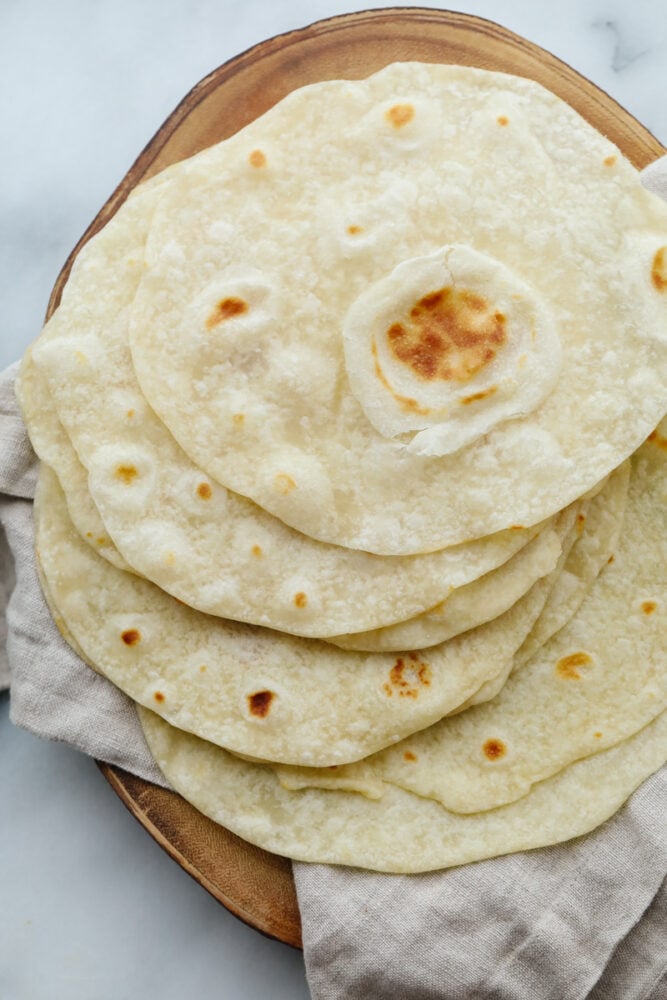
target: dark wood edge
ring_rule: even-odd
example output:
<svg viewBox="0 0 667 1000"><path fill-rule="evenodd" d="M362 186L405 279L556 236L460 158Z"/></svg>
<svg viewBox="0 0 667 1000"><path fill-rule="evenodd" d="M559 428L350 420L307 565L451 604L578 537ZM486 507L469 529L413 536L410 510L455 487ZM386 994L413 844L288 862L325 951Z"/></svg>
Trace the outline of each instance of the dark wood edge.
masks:
<svg viewBox="0 0 667 1000"><path fill-rule="evenodd" d="M159 846L189 875L225 907L232 914L248 926L258 931L268 938L279 941L298 950L302 950L301 928L286 921L284 926L279 926L274 922L269 923L248 910L208 878L164 836L162 832L139 803L127 786L128 779L133 784L138 784L147 788L158 788L149 782L132 775L118 767L96 759L96 765L113 790L128 810ZM169 792L175 796L176 792Z"/></svg>

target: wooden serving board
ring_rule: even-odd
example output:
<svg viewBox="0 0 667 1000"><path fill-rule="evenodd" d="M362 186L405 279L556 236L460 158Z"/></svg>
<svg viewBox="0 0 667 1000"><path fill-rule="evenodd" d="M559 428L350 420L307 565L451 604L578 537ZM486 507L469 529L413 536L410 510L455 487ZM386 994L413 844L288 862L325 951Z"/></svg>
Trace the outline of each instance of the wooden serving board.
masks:
<svg viewBox="0 0 667 1000"><path fill-rule="evenodd" d="M73 261L81 246L108 221L136 185L171 164L230 135L268 109L296 87L324 79L364 77L390 62L412 60L469 65L533 78L562 98L600 131L610 138L638 169L665 153L660 143L609 96L552 55L494 23L475 17L433 9L395 8L339 16L263 42L215 70L192 89L153 138L87 230L60 273L49 303L48 316L56 307ZM212 822L176 795L108 765L99 764L103 774L133 814L169 854L205 888L237 916L264 933L297 947L301 945L300 921L290 862L252 846Z"/></svg>

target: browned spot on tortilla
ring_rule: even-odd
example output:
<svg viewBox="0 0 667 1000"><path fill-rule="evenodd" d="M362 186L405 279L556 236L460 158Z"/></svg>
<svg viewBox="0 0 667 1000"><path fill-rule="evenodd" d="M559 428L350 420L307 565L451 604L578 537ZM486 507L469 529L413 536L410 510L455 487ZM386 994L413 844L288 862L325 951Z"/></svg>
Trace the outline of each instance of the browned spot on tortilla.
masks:
<svg viewBox="0 0 667 1000"><path fill-rule="evenodd" d="M520 525L513 525L509 527L513 531L524 530L524 526Z"/></svg>
<svg viewBox="0 0 667 1000"><path fill-rule="evenodd" d="M129 629L121 632L121 638L124 643L129 646L137 645L142 637L138 629Z"/></svg>
<svg viewBox="0 0 667 1000"><path fill-rule="evenodd" d="M586 666L592 663L592 658L586 652L576 652L560 659L556 665L556 671L562 678L579 680L582 677L577 668Z"/></svg>
<svg viewBox="0 0 667 1000"><path fill-rule="evenodd" d="M489 760L497 760L504 756L506 752L506 746L504 742L497 738L491 738L484 743L482 748L485 755Z"/></svg>
<svg viewBox="0 0 667 1000"><path fill-rule="evenodd" d="M248 702L250 713L258 717L264 718L268 715L274 695L270 690L262 690L248 696Z"/></svg>
<svg viewBox="0 0 667 1000"><path fill-rule="evenodd" d="M576 521L576 528L578 533L582 532L584 527L586 518L583 513L578 513Z"/></svg>
<svg viewBox="0 0 667 1000"><path fill-rule="evenodd" d="M200 674L201 673L205 673L207 669L207 665L204 664L199 667Z"/></svg>
<svg viewBox="0 0 667 1000"><path fill-rule="evenodd" d="M429 686L431 682L431 669L428 663L421 660L416 652L410 652L397 659L389 674L389 682L384 684L384 690L390 696L395 692L401 697L417 698L421 687Z"/></svg>
<svg viewBox="0 0 667 1000"><path fill-rule="evenodd" d="M371 351L373 355L374 361L375 372L380 381L393 397L402 409L422 415L427 415L431 412L429 408L425 408L420 406L415 399L396 393L381 368L378 357L377 345L374 337L371 344Z"/></svg>
<svg viewBox="0 0 667 1000"><path fill-rule="evenodd" d="M641 607L642 612L647 615L650 615L654 613L657 607L657 602L650 600L642 602Z"/></svg>
<svg viewBox="0 0 667 1000"><path fill-rule="evenodd" d="M328 769L332 770L336 770L339 769L340 765L328 765Z"/></svg>
<svg viewBox="0 0 667 1000"><path fill-rule="evenodd" d="M616 162L617 158L614 154L606 157L603 161L604 166L609 167L613 167Z"/></svg>
<svg viewBox="0 0 667 1000"><path fill-rule="evenodd" d="M409 751L405 751L404 754L404 758L406 761L415 762L417 759L417 757L413 752Z"/></svg>
<svg viewBox="0 0 667 1000"><path fill-rule="evenodd" d="M255 149L249 154L248 161L251 166L255 168L261 168L266 166L267 160L265 155L260 149Z"/></svg>
<svg viewBox="0 0 667 1000"><path fill-rule="evenodd" d="M252 554L256 557L261 557L263 553L262 554L262 549L260 545L256 544L254 545L253 545L251 550Z"/></svg>
<svg viewBox="0 0 667 1000"><path fill-rule="evenodd" d="M281 473L275 476L275 486L278 492L284 495L288 494L295 488L296 484L293 478L287 474Z"/></svg>
<svg viewBox="0 0 667 1000"><path fill-rule="evenodd" d="M492 386L487 389L462 398L460 401L461 404L465 405L488 398L496 393L498 388L497 386Z"/></svg>
<svg viewBox="0 0 667 1000"><path fill-rule="evenodd" d="M613 563L615 560L615 555L613 554L611 554L608 559L607 562L608 565Z"/></svg>
<svg viewBox="0 0 667 1000"><path fill-rule="evenodd" d="M507 126L509 123L509 118L505 115L500 115L497 119L497 123L502 126Z"/></svg>
<svg viewBox="0 0 667 1000"><path fill-rule="evenodd" d="M390 123L397 129L403 127L413 119L415 112L413 105L407 103L395 104L387 110L385 116Z"/></svg>
<svg viewBox="0 0 667 1000"><path fill-rule="evenodd" d="M201 482L197 487L197 493L200 498L204 500L210 499L212 495L212 489L209 483L205 482Z"/></svg>
<svg viewBox="0 0 667 1000"><path fill-rule="evenodd" d="M663 450L667 450L667 438L660 436L657 430L653 430L647 439L647 440Z"/></svg>
<svg viewBox="0 0 667 1000"><path fill-rule="evenodd" d="M235 413L232 418L234 424L238 426L242 425L245 419L245 415L242 413Z"/></svg>
<svg viewBox="0 0 667 1000"><path fill-rule="evenodd" d="M206 321L206 328L211 329L224 321L247 312L249 308L248 303L237 297L232 296L224 298L220 301Z"/></svg>
<svg viewBox="0 0 667 1000"><path fill-rule="evenodd" d="M91 538L93 537L93 533L89 531L85 533L87 538Z"/></svg>
<svg viewBox="0 0 667 1000"><path fill-rule="evenodd" d="M363 231L362 227L358 225L353 224L348 226L347 229L348 234L352 235L356 235Z"/></svg>
<svg viewBox="0 0 667 1000"><path fill-rule="evenodd" d="M135 414L135 410L133 409L128 409L126 414L129 419L133 418Z"/></svg>
<svg viewBox="0 0 667 1000"><path fill-rule="evenodd" d="M491 362L507 341L506 317L481 296L465 289L446 287L429 293L418 300L410 311L409 317L391 325L386 334L389 349L396 359L409 367L416 376L425 381L439 380L464 382Z"/></svg>
<svg viewBox="0 0 667 1000"><path fill-rule="evenodd" d="M294 597L294 604L299 608L304 608L307 604L307 595L303 592L297 592Z"/></svg>
<svg viewBox="0 0 667 1000"><path fill-rule="evenodd" d="M663 246L656 251L653 260L651 275L652 282L657 291L662 292L667 290L667 246Z"/></svg>
<svg viewBox="0 0 667 1000"><path fill-rule="evenodd" d="M127 485L129 485L138 475L138 470L132 465L121 465L116 468L115 476Z"/></svg>
<svg viewBox="0 0 667 1000"><path fill-rule="evenodd" d="M96 541L99 546L103 546L107 544L108 540L105 536L101 536L96 539Z"/></svg>
<svg viewBox="0 0 667 1000"><path fill-rule="evenodd" d="M602 738L602 735L604 735L600 732L595 732L594 734L594 738L598 739Z"/></svg>
<svg viewBox="0 0 667 1000"><path fill-rule="evenodd" d="M165 696L162 692L158 691L157 690L154 694L154 698L156 702L160 702L158 703L164 702L165 698Z"/></svg>

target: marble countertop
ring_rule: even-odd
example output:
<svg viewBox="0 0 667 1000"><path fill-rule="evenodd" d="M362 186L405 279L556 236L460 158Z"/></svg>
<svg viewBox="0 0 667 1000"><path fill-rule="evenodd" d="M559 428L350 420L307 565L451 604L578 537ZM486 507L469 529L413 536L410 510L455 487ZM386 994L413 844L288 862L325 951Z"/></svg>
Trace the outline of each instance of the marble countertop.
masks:
<svg viewBox="0 0 667 1000"><path fill-rule="evenodd" d="M295 1000L309 997L301 954L255 933L232 917L163 853L128 814L89 760L62 746L45 743L9 725L7 694L0 697L0 753L2 776L0 859L4 896L0 912L0 996L5 1000L131 1000L149 995L171 1000L191 994L201 1000L266 997ZM69 251L150 137L190 87L217 65L266 37L337 13L388 5L321 0L100 0L96 4L83 0L8 0L0 5L1 126L3 135L0 280L3 310L0 367L16 359L39 331L51 288ZM492 18L553 52L607 91L667 145L667 8L650 0L562 0L558 5L518 0L448 1L446 7ZM402 2L402 6L434 7L438 4Z"/></svg>

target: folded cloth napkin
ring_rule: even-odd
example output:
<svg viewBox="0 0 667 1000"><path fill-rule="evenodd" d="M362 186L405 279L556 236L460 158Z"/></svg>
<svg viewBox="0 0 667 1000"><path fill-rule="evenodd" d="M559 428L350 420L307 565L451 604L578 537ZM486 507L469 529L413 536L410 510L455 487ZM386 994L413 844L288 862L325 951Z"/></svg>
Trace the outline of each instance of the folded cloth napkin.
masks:
<svg viewBox="0 0 667 1000"><path fill-rule="evenodd" d="M667 956L664 948L667 894L663 882L667 864L667 839L664 834L667 799L667 768L644 783L615 817L589 836L549 848L501 857L445 871L411 876L390 876L341 867L294 863L294 871L302 919L305 959L309 985L315 1000L575 1000L656 1000L667 997ZM64 741L80 750L162 785L167 785L151 757L132 702L105 679L90 670L66 644L54 624L39 587L33 550L32 500L36 478L36 462L22 424L13 391L16 364L0 376L0 687L11 686L11 719L38 736ZM643 172L645 185L667 199L667 160L666 156Z"/></svg>

